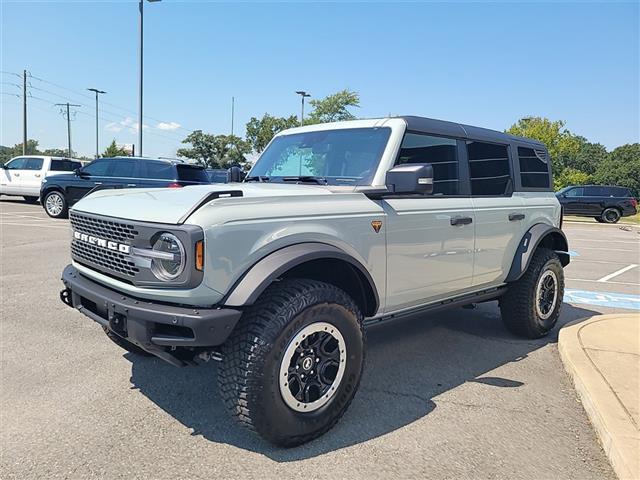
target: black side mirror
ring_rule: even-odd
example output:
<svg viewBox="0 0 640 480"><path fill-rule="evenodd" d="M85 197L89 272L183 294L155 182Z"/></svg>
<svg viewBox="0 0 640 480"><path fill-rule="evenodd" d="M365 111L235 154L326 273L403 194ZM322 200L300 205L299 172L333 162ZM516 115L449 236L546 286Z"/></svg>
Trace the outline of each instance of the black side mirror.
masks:
<svg viewBox="0 0 640 480"><path fill-rule="evenodd" d="M390 194L416 194L429 195L433 193L433 168L431 164L423 163L425 164L408 164L396 166L387 172L385 182L387 189Z"/></svg>
<svg viewBox="0 0 640 480"><path fill-rule="evenodd" d="M79 177L81 178L85 178L89 176L88 174L84 172L82 168L77 168L74 170L74 174Z"/></svg>
<svg viewBox="0 0 640 480"><path fill-rule="evenodd" d="M3 170L7 170L9 168L7 168L6 164L2 163L2 168Z"/></svg>
<svg viewBox="0 0 640 480"><path fill-rule="evenodd" d="M245 176L243 171L240 167L236 166L231 166L228 171L229 177L229 182L232 183L237 183L242 181L244 177Z"/></svg>

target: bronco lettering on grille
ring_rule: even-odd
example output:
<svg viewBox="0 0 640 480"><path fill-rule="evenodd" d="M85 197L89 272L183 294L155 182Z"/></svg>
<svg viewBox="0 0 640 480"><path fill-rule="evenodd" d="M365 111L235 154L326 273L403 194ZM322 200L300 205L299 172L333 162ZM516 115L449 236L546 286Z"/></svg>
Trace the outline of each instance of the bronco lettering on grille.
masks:
<svg viewBox="0 0 640 480"><path fill-rule="evenodd" d="M126 254L130 254L130 246L113 241L107 240L97 237L76 231L74 231L73 234L74 239L93 245Z"/></svg>

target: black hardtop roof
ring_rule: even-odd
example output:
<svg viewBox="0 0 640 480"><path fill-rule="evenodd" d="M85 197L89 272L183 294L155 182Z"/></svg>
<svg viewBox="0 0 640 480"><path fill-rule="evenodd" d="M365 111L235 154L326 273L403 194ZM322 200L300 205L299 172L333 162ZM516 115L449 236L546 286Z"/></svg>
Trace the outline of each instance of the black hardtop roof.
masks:
<svg viewBox="0 0 640 480"><path fill-rule="evenodd" d="M475 140L491 141L500 143L517 142L529 144L536 147L546 148L543 143L533 139L516 136L494 130L441 120L415 116L400 116L407 124L407 130L446 136Z"/></svg>

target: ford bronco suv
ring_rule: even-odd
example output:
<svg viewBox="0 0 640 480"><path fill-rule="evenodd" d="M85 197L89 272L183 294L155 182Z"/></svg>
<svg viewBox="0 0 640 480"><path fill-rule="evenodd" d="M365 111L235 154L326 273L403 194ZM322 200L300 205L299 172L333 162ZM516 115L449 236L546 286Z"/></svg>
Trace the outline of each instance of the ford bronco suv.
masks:
<svg viewBox="0 0 640 480"><path fill-rule="evenodd" d="M397 117L306 126L277 133L243 182L161 189L101 190L82 199L70 210L72 263L63 270L61 299L100 325L111 340L130 352L154 355L176 366L194 365L212 359L220 360L219 385L223 401L235 419L277 445L294 446L318 437L335 425L352 401L364 369L366 326L411 315L498 299L505 327L526 338L544 337L554 326L560 313L564 287L563 267L569 263L567 239L561 230L561 207L552 190L550 158L544 145L535 141L477 127L417 117Z"/></svg>

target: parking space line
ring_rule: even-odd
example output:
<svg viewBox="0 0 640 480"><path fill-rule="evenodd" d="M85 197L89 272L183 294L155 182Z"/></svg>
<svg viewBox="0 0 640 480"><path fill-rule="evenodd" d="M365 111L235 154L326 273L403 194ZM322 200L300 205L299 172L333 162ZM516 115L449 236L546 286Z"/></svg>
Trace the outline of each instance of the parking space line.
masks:
<svg viewBox="0 0 640 480"><path fill-rule="evenodd" d="M51 220L50 218L46 217L42 217L31 215L19 215L2 213L0 215L4 215L10 218L23 218L41 220Z"/></svg>
<svg viewBox="0 0 640 480"><path fill-rule="evenodd" d="M599 247L579 247L580 250L588 249L591 250L602 250L610 252L613 250L611 248ZM639 249L632 250L624 249L619 249L617 248L613 251L618 252L625 252L638 253Z"/></svg>
<svg viewBox="0 0 640 480"><path fill-rule="evenodd" d="M605 283L607 283L608 284L624 285L633 286L640 286L640 283L625 282L609 281ZM600 283L599 280L586 279L566 278L567 281L581 282Z"/></svg>
<svg viewBox="0 0 640 480"><path fill-rule="evenodd" d="M597 282L607 282L611 279L619 275L635 268L639 266L636 264L630 264L628 266L618 270L597 280Z"/></svg>
<svg viewBox="0 0 640 480"><path fill-rule="evenodd" d="M49 224L35 223L23 223L5 222L1 222L0 225L1 226L9 225L14 226L37 227L51 228L62 229L67 229L70 227L65 226L61 226Z"/></svg>

